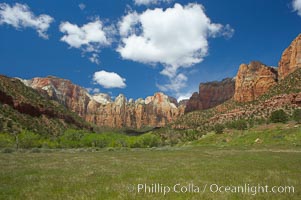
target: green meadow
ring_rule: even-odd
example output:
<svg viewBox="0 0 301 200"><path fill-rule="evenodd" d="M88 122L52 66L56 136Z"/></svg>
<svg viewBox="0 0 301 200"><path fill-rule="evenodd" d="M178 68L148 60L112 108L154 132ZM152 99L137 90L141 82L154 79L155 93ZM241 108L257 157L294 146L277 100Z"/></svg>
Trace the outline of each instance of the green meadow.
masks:
<svg viewBox="0 0 301 200"><path fill-rule="evenodd" d="M261 199L265 200L284 199L301 199L301 162L300 127L288 127L288 125L275 125L267 127L262 127L245 131L232 132L221 134L209 134L196 141L183 143L173 146L146 148L84 148L52 149L26 150L22 149L12 152L0 153L0 199L145 199ZM279 192L257 192L250 188L256 186L281 187ZM234 186L249 186L249 192L237 192L233 191ZM160 184L161 190L155 191L151 192L151 185ZM171 187L171 191L164 195L162 188ZM149 188L141 189L139 184L146 184ZM283 190L287 186L293 186L293 190ZM232 191L225 191L226 186L232 187ZM216 186L225 187L216 192ZM177 184L175 192L172 187Z"/></svg>
<svg viewBox="0 0 301 200"><path fill-rule="evenodd" d="M22 153L0 154L0 164L1 168L0 177L0 199L6 199L256 199L301 199L301 150L261 150L251 149L247 150L233 149L219 149L199 147L183 148L172 148L145 150L128 150L89 152L64 151L44 153ZM213 184L224 186L237 186L247 184L251 186L263 185L274 186L294 186L294 193L231 193L210 191L209 186ZM137 192L137 184L160 184L171 187L177 184L184 186L191 184L200 187L200 192L194 193L183 193L169 192L164 197L163 193ZM206 184L207 190L202 192Z"/></svg>

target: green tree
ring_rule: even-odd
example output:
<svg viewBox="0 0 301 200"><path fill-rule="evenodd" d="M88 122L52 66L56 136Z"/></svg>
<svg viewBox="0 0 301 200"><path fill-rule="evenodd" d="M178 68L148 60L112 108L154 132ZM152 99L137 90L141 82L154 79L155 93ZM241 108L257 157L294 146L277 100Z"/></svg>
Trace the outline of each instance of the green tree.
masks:
<svg viewBox="0 0 301 200"><path fill-rule="evenodd" d="M270 118L271 122L276 123L284 123L288 121L288 116L285 112L284 110L280 109L281 110L277 110L273 112L272 111Z"/></svg>
<svg viewBox="0 0 301 200"><path fill-rule="evenodd" d="M294 119L297 123L301 123L301 109L296 109L295 111L294 109L293 116L293 121Z"/></svg>
<svg viewBox="0 0 301 200"><path fill-rule="evenodd" d="M110 138L106 135L105 134L89 133L90 134L85 134L81 139L81 144L86 147L98 147L103 148L108 146L110 142Z"/></svg>
<svg viewBox="0 0 301 200"><path fill-rule="evenodd" d="M6 131L10 133L15 139L16 149L19 149L19 134L20 134L22 130L17 123L15 123L12 119L8 119L6 126Z"/></svg>
<svg viewBox="0 0 301 200"><path fill-rule="evenodd" d="M24 130L26 131L22 131L19 135L18 133L18 137L17 137L19 141L18 142L20 147L23 148L30 148L39 147L41 146L39 140L40 140L40 136L39 135L29 131Z"/></svg>
<svg viewBox="0 0 301 200"><path fill-rule="evenodd" d="M14 137L12 135L4 133L0 133L0 148L11 147L13 147L15 143Z"/></svg>
<svg viewBox="0 0 301 200"><path fill-rule="evenodd" d="M70 130L65 131L63 135L61 136L60 137L60 143L62 147L71 148L75 148L80 147L82 146L81 139L83 138L84 134L84 132L83 131L68 129Z"/></svg>

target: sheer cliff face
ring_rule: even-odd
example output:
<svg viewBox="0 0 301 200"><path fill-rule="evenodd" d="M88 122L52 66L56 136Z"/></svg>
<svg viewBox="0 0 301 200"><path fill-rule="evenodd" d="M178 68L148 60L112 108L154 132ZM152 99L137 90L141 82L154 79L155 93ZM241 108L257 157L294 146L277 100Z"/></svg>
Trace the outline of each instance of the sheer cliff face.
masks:
<svg viewBox="0 0 301 200"><path fill-rule="evenodd" d="M66 80L54 77L47 77L45 78L33 78L32 80L28 81L27 80L27 85L31 86L32 88L37 90L41 93L47 94L50 98L50 99L55 100L62 104L69 109L74 112L78 114L79 116L84 117L87 111L87 106L91 99L86 90L78 86L73 84L68 80Z"/></svg>
<svg viewBox="0 0 301 200"><path fill-rule="evenodd" d="M91 96L85 89L71 83L70 81L53 77L48 77L46 78L35 78L29 81L24 81L24 83L42 93L47 94L50 98L59 102L64 105L69 109L77 113L87 121L95 124L101 126L119 128L125 127L136 128L140 128L148 126L151 127L161 127L172 121L184 113L185 106L183 105L177 106L176 102L174 102L174 99L162 93L157 93L153 96L148 97L145 99L139 99L135 101L131 98L128 102L124 95L119 95L113 102L108 94L98 94Z"/></svg>
<svg viewBox="0 0 301 200"><path fill-rule="evenodd" d="M283 53L281 59L279 63L279 70L278 68L279 74L279 79L281 80L285 78L288 75L296 70L296 69L301 68L301 33L291 44Z"/></svg>
<svg viewBox="0 0 301 200"><path fill-rule="evenodd" d="M188 112L196 110L203 110L211 108L223 103L224 102L232 98L234 94L235 88L235 83L234 79L230 78L228 78L219 82L215 81L216 82L201 83L199 87L199 93L194 93L187 103L186 107L185 112Z"/></svg>
<svg viewBox="0 0 301 200"><path fill-rule="evenodd" d="M82 119L57 102L52 101L45 97L44 93L41 95L33 89L22 84L22 80L15 78L11 78L0 75L0 123L2 130L3 130L9 133L18 133L22 130L28 130L42 134L57 135L69 128L76 128L80 129L93 130L93 127L88 124Z"/></svg>
<svg viewBox="0 0 301 200"><path fill-rule="evenodd" d="M238 102L247 102L255 100L258 97L262 95L267 92L270 88L276 84L277 84L277 71L275 68L269 67L259 62L252 62L248 65L243 63L240 67L236 77L235 87L235 91L234 100Z"/></svg>
<svg viewBox="0 0 301 200"><path fill-rule="evenodd" d="M273 86L277 84L278 80L282 80L288 75L295 71L299 68L301 68L301 33L283 53L281 59L279 63L278 72L276 68L269 67L259 62L252 62L249 64L242 64L239 68L235 81L235 83L230 81L226 79L226 83L220 82L214 82L210 83L200 84L199 93L194 93L191 97L187 104L185 112L188 112L196 110L202 110L210 108L221 104L234 96L234 100L237 102L248 102L256 100L260 96L264 94Z"/></svg>
<svg viewBox="0 0 301 200"><path fill-rule="evenodd" d="M253 62L248 65L242 64L239 69L236 80L236 86L235 91L234 100L238 102L246 102L254 100L265 93L273 86L277 83L278 79L281 81L287 76L295 71L301 67L301 33L290 45L283 53L280 62L279 60L278 73L275 68L268 67L261 63L257 62Z"/></svg>
<svg viewBox="0 0 301 200"><path fill-rule="evenodd" d="M88 106L88 110L86 118L88 121L98 125L98 126L121 127L129 127L140 128L148 126L151 127L161 127L174 120L178 117L182 115L184 111L184 107L182 106L177 107L175 104L170 102L169 97L161 93L156 93L154 96L148 97L145 100L141 99L136 100L135 102L131 100L127 101L123 95L119 95L115 100L115 101L106 105L102 105L94 101L91 101Z"/></svg>
<svg viewBox="0 0 301 200"><path fill-rule="evenodd" d="M234 97L234 100L238 102L248 102L254 100L265 93L273 86L277 84L278 76L276 68L269 67L259 62L251 62L249 65L245 64L241 65L237 74L236 79L232 78L225 79L221 82L217 82L201 83L199 87L199 93L194 93L188 102L186 108L185 112L188 112L196 110L202 110L214 107L221 104L230 99Z"/></svg>

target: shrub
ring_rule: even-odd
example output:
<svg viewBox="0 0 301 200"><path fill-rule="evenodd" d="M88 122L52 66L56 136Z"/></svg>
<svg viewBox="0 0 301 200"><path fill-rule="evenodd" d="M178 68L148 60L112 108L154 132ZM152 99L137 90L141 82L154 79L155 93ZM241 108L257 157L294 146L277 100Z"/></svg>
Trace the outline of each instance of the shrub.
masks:
<svg viewBox="0 0 301 200"><path fill-rule="evenodd" d="M296 109L295 111L294 109L293 116L293 120L297 122L297 123L301 123L301 109Z"/></svg>
<svg viewBox="0 0 301 200"><path fill-rule="evenodd" d="M106 151L114 151L114 148L110 147L106 149L108 150Z"/></svg>
<svg viewBox="0 0 301 200"><path fill-rule="evenodd" d="M214 127L214 130L216 134L222 134L224 131L224 127L225 129L224 125L220 124L216 124Z"/></svg>
<svg viewBox="0 0 301 200"><path fill-rule="evenodd" d="M3 131L4 126L3 121L3 120L0 116L0 131Z"/></svg>
<svg viewBox="0 0 301 200"><path fill-rule="evenodd" d="M140 136L142 141L143 147L155 147L159 146L160 142L160 137L150 133L146 133L148 134L145 134L141 136Z"/></svg>
<svg viewBox="0 0 301 200"><path fill-rule="evenodd" d="M253 127L254 127L255 123L255 119L254 118L250 118L247 122L250 128Z"/></svg>
<svg viewBox="0 0 301 200"><path fill-rule="evenodd" d="M229 128L240 130L246 130L248 127L248 125L246 121L244 120L235 120L237 121L228 122L226 123L226 127Z"/></svg>
<svg viewBox="0 0 301 200"><path fill-rule="evenodd" d="M33 148L31 151L31 153L40 153L42 151L38 148Z"/></svg>
<svg viewBox="0 0 301 200"><path fill-rule="evenodd" d="M246 130L248 127L247 122L244 120L240 120L236 121L236 129L239 130Z"/></svg>
<svg viewBox="0 0 301 200"><path fill-rule="evenodd" d="M258 118L255 120L256 124L257 125L261 125L267 123L267 120L264 118Z"/></svg>
<svg viewBox="0 0 301 200"><path fill-rule="evenodd" d="M41 141L41 147L44 149L50 149L59 148L59 144L57 140L48 138Z"/></svg>
<svg viewBox="0 0 301 200"><path fill-rule="evenodd" d="M284 110L280 109L281 110L277 110L273 112L272 111L270 118L271 122L276 123L284 123L288 121L288 116L285 112Z"/></svg>
<svg viewBox="0 0 301 200"><path fill-rule="evenodd" d="M197 130L189 129L187 130L186 130L184 138L181 140L188 141L193 141L197 139L198 139L199 132Z"/></svg>
<svg viewBox="0 0 301 200"><path fill-rule="evenodd" d="M13 153L15 150L11 148L5 148L1 151L4 153Z"/></svg>

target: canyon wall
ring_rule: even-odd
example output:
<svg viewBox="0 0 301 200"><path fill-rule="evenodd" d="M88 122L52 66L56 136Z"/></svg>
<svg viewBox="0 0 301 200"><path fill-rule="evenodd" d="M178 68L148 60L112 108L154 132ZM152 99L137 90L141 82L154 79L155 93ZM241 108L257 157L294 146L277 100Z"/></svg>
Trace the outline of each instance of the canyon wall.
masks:
<svg viewBox="0 0 301 200"><path fill-rule="evenodd" d="M269 67L259 62L254 61L249 64L244 64L240 65L236 78L234 100L238 102L246 102L253 101L260 96L267 92L270 88L276 84L277 84L278 76L277 71L274 67Z"/></svg>
<svg viewBox="0 0 301 200"><path fill-rule="evenodd" d="M202 83L199 86L199 93L195 92L192 96L187 103L186 107L185 112L188 112L196 110L203 110L211 108L221 104L230 99L233 97L235 89L235 80L232 78L227 78L221 81L216 81L212 82Z"/></svg>
<svg viewBox="0 0 301 200"><path fill-rule="evenodd" d="M279 70L278 68L279 74L279 78L280 80L284 79L287 75L295 71L296 69L301 68L301 33L290 45L283 53L280 61L279 62Z"/></svg>
<svg viewBox="0 0 301 200"><path fill-rule="evenodd" d="M47 94L49 98L59 102L72 111L76 113L87 121L97 125L97 126L119 128L126 127L139 129L145 127L160 127L164 126L183 114L185 109L185 105L178 105L175 99L162 93L155 93L154 96L150 96L145 99L138 99L135 101L132 99L127 100L125 96L121 94L113 101L109 95L100 93L101 94L90 95L87 90L70 82L71 81L53 77L48 77L44 78L34 78L31 80L22 80L26 85L31 87L43 94Z"/></svg>

